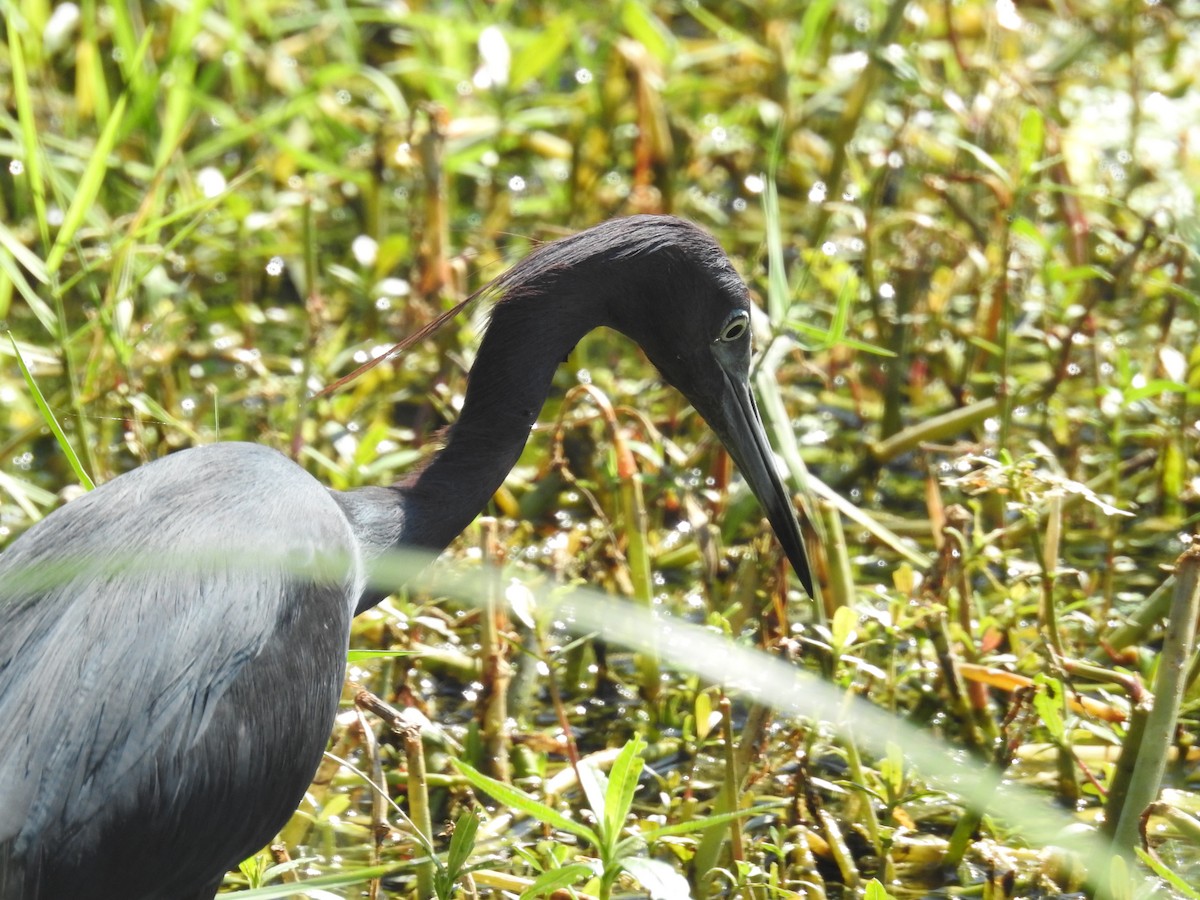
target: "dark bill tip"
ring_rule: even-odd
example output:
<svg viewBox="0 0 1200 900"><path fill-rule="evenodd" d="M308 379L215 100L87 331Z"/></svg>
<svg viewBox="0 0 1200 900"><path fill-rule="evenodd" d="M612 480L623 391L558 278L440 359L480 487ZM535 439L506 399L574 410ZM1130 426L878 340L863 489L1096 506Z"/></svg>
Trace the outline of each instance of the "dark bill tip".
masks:
<svg viewBox="0 0 1200 900"><path fill-rule="evenodd" d="M777 469L776 462L759 413L748 385L726 374L726 391L719 402L719 408L708 413L700 409L729 452L742 475L761 504L784 552L809 596L815 599L813 578L795 504Z"/></svg>

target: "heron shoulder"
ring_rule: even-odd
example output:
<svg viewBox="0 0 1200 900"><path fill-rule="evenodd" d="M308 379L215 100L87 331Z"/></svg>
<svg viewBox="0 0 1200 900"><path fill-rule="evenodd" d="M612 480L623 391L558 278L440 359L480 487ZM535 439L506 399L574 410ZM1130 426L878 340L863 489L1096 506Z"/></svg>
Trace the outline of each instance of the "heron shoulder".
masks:
<svg viewBox="0 0 1200 900"><path fill-rule="evenodd" d="M55 822L102 823L114 783L147 777L145 791L185 794L181 780L197 768L184 763L198 752L230 763L226 740L205 738L227 716L275 683L330 681L308 697L314 709L280 709L288 725L270 722L262 727L281 734L312 718L324 730L337 696L349 625L362 580L353 533L342 510L315 479L280 453L250 444L218 444L179 452L121 476L60 508L15 541L0 557L0 722L14 727L0 761L0 847L21 833L57 835ZM306 752L319 754L326 732L304 736ZM222 704L230 691L244 693L241 703ZM45 684L55 685L61 703L45 696Z"/></svg>

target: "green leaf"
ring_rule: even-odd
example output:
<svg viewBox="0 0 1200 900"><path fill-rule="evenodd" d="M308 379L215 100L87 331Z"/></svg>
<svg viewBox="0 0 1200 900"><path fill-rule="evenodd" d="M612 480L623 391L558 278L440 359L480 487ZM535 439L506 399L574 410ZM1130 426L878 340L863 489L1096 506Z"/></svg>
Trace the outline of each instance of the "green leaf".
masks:
<svg viewBox="0 0 1200 900"><path fill-rule="evenodd" d="M719 720L719 714L715 713L713 709L711 695L706 691L701 691L696 696L694 706L694 712L696 724L696 735L699 740L705 740Z"/></svg>
<svg viewBox="0 0 1200 900"><path fill-rule="evenodd" d="M589 807L595 815L600 842L598 846L601 850L607 845L610 837L607 825L606 809L608 790L608 780L604 773L592 762L582 759L577 768L578 780Z"/></svg>
<svg viewBox="0 0 1200 900"><path fill-rule="evenodd" d="M438 865L434 880L434 892L440 900L447 900L452 897L454 883L466 872L466 864L475 848L475 839L480 822L478 816L472 811L467 810L456 821L444 865Z"/></svg>
<svg viewBox="0 0 1200 900"><path fill-rule="evenodd" d="M1110 861L1110 871L1108 889L1108 897L1112 900L1133 900L1132 881L1127 862L1121 854L1114 854Z"/></svg>
<svg viewBox="0 0 1200 900"><path fill-rule="evenodd" d="M35 214L44 244L49 242L49 224L45 201L45 184L38 136L38 125L33 104L21 35L22 28L20 22L9 18L7 25L9 44L9 58L12 92L20 128L23 160L34 205Z"/></svg>
<svg viewBox="0 0 1200 900"><path fill-rule="evenodd" d="M651 843L664 837L688 834L703 830L716 825L724 824L736 819L760 814L766 810L786 806L785 801L775 801L767 803L760 803L745 809L706 816L684 822L643 831L629 840L631 845L634 841Z"/></svg>
<svg viewBox="0 0 1200 900"><path fill-rule="evenodd" d="M118 99L90 156L82 177L76 187L70 203L46 260L46 271L52 274L57 272L73 239L88 213L92 210L108 171L109 158L124 121L124 114L128 99L127 92ZM147 29L138 50L134 65L136 69L155 36L153 29Z"/></svg>
<svg viewBox="0 0 1200 900"><path fill-rule="evenodd" d="M597 834L590 828L565 816L553 808L522 791L511 786L482 774L466 763L455 759L453 763L470 783L504 805L525 813L552 827L568 832L595 846L600 846Z"/></svg>
<svg viewBox="0 0 1200 900"><path fill-rule="evenodd" d="M1098 280L1110 283L1114 280L1112 274L1099 266L1091 265L1065 266L1058 262L1052 261L1046 265L1046 277L1052 281L1065 284Z"/></svg>
<svg viewBox="0 0 1200 900"><path fill-rule="evenodd" d="M831 632L833 649L838 656L842 653L855 641L858 618L853 609L844 606L838 608L835 613L831 625Z"/></svg>
<svg viewBox="0 0 1200 900"><path fill-rule="evenodd" d="M895 741L888 741L886 748L886 757L880 761L878 767L879 775L888 787L889 795L893 798L898 797L903 787L904 779L904 760L902 748Z"/></svg>
<svg viewBox="0 0 1200 900"><path fill-rule="evenodd" d="M572 36L565 17L559 17L538 32L534 40L527 44L513 58L510 73L510 83L517 89L530 82L536 82L553 63L561 60L571 41Z"/></svg>
<svg viewBox="0 0 1200 900"><path fill-rule="evenodd" d="M1200 900L1200 892L1186 882L1176 873L1170 869L1158 858L1147 853L1142 848L1134 848L1139 859L1157 875L1169 883L1184 897L1188 900Z"/></svg>
<svg viewBox="0 0 1200 900"><path fill-rule="evenodd" d="M399 658L420 655L422 651L418 650L360 650L350 649L347 654L347 661L353 663L376 659L382 659Z"/></svg>
<svg viewBox="0 0 1200 900"><path fill-rule="evenodd" d="M1065 736L1065 729L1062 714L1064 691L1063 685L1058 679L1039 673L1035 678L1035 683L1040 689L1034 693L1033 706L1055 742L1061 742Z"/></svg>
<svg viewBox="0 0 1200 900"><path fill-rule="evenodd" d="M374 866L306 879L302 885L291 883L280 884L243 891L236 891L221 895L225 898L235 898L235 900L278 900L292 897L307 890L348 886L362 883L389 874L398 867L394 864Z"/></svg>
<svg viewBox="0 0 1200 900"><path fill-rule="evenodd" d="M789 288L783 250L782 225L776 176L782 153L782 128L780 128L772 141L765 187L763 194L763 210L766 223L766 232L768 267L767 310L772 326L777 329L781 327L788 305ZM821 340L828 340L828 332L821 332Z"/></svg>
<svg viewBox="0 0 1200 900"><path fill-rule="evenodd" d="M0 271L16 288L30 309L48 334L57 337L59 333L58 321L54 312L42 299L34 286L30 284L25 274L27 269L19 263L15 254L0 252ZM45 277L44 265L39 257L36 263L37 269L36 274L39 279ZM5 234L7 230L0 230L0 238Z"/></svg>
<svg viewBox="0 0 1200 900"><path fill-rule="evenodd" d="M864 900L896 900L877 879L872 879L865 887L864 894Z"/></svg>
<svg viewBox="0 0 1200 900"><path fill-rule="evenodd" d="M564 889L584 879L589 878L597 874L593 866L583 863L575 863L543 872L520 894L521 900L530 900L551 896L556 890Z"/></svg>
<svg viewBox="0 0 1200 900"><path fill-rule="evenodd" d="M1012 179L1009 173L997 162L995 158L978 146L956 136L950 135L947 139L953 145L973 156L980 165L998 178L1005 187L1012 189Z"/></svg>
<svg viewBox="0 0 1200 900"><path fill-rule="evenodd" d="M851 306L854 293L854 283L853 276L849 274L842 279L838 294L838 300L834 315L829 331L829 344L836 344L845 338L849 326Z"/></svg>
<svg viewBox="0 0 1200 900"><path fill-rule="evenodd" d="M1149 382L1138 387L1129 389L1123 393L1123 399L1126 404L1137 402L1143 399L1158 396L1165 393L1185 393L1188 389L1186 384L1165 379L1154 379Z"/></svg>
<svg viewBox="0 0 1200 900"><path fill-rule="evenodd" d="M448 870L453 873L457 873L463 866L473 851L475 838L480 822L479 818L473 811L467 811L461 815L456 822L448 850L446 864Z"/></svg>
<svg viewBox="0 0 1200 900"><path fill-rule="evenodd" d="M1023 216L1016 216L1010 226L1010 234L1021 237L1034 243L1039 247L1047 251L1050 247L1050 243L1040 229L1030 220Z"/></svg>
<svg viewBox="0 0 1200 900"><path fill-rule="evenodd" d="M612 765L604 800L603 821L603 835L606 841L614 844L618 839L631 808L644 762L640 755L647 745L639 736L635 736L624 747Z"/></svg>
<svg viewBox="0 0 1200 900"><path fill-rule="evenodd" d="M1019 172L1022 177L1026 176L1040 159L1043 151L1045 132L1044 118L1040 110L1035 106L1031 105L1024 110L1020 123L1018 145Z"/></svg>
<svg viewBox="0 0 1200 900"><path fill-rule="evenodd" d="M825 33L826 24L836 5L836 0L815 0L804 7L804 14L798 30L798 37L794 51L796 61L809 61Z"/></svg>
<svg viewBox="0 0 1200 900"><path fill-rule="evenodd" d="M92 490L95 486L72 447L68 439L49 406L25 363L11 330L8 335L14 353L26 384L43 419L52 432L73 470L79 483L87 490Z"/></svg>
<svg viewBox="0 0 1200 900"><path fill-rule="evenodd" d="M0 222L0 247L7 251L32 277L42 284L48 284L49 277L42 259L27 247L4 223Z"/></svg>
<svg viewBox="0 0 1200 900"><path fill-rule="evenodd" d="M651 13L647 6L638 0L627 0L621 6L621 22L627 34L639 43L654 57L664 64L671 62L675 41L669 30Z"/></svg>

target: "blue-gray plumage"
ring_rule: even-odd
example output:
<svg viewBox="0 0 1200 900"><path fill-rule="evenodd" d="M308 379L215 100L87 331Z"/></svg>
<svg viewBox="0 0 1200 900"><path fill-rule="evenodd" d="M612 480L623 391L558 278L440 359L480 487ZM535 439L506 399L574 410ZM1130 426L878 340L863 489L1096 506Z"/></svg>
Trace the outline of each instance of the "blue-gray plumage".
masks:
<svg viewBox="0 0 1200 900"><path fill-rule="evenodd" d="M112 480L40 521L0 555L0 900L211 898L226 871L270 841L299 802L321 758L340 696L351 618L381 599L366 585L373 560L395 547L442 551L486 504L518 458L547 396L555 367L586 332L603 325L635 339L668 382L680 389L722 439L760 501L808 593L813 589L794 507L777 471L749 388L750 336L748 291L710 235L678 218L642 216L612 221L540 248L495 282L497 302L470 376L462 413L433 461L399 485L332 492L282 454L247 443L224 443L181 451Z"/></svg>

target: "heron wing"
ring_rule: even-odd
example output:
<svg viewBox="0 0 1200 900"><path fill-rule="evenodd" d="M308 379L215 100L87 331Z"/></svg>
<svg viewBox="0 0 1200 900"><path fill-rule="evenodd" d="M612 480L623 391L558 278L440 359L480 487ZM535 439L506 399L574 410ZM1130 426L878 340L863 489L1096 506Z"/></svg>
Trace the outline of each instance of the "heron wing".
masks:
<svg viewBox="0 0 1200 900"><path fill-rule="evenodd" d="M278 454L248 445L225 444L179 454L126 474L63 508L21 537L0 559L0 720L4 749L0 764L0 850L35 843L83 841L139 814L166 818L196 802L197 792L248 788L276 763L277 747L289 749L288 722L319 712L320 747L329 728L356 592L349 527L328 494L307 474ZM234 809L224 811L233 830L240 826ZM275 685L280 696L253 696ZM312 730L303 720L290 727Z"/></svg>

